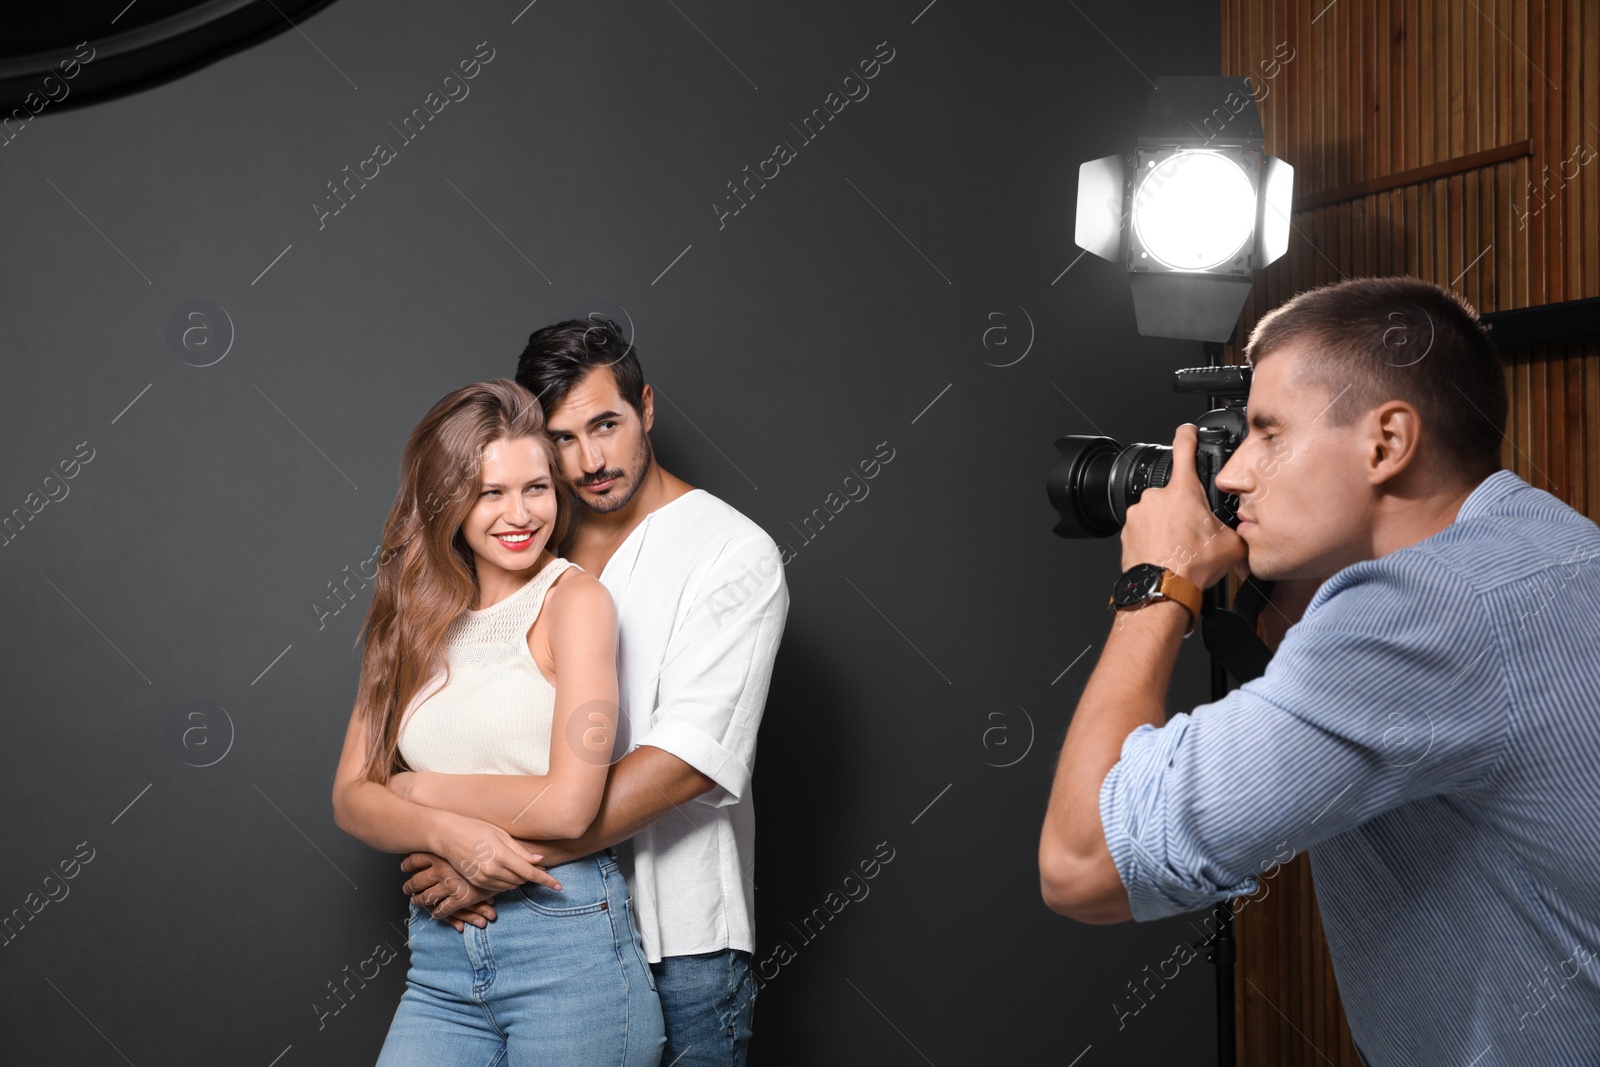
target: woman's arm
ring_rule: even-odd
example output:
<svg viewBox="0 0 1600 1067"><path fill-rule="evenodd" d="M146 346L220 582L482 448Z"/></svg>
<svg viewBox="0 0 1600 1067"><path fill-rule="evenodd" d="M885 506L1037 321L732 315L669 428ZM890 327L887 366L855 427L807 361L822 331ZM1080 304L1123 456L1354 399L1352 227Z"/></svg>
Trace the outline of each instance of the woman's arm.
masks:
<svg viewBox="0 0 1600 1067"><path fill-rule="evenodd" d="M363 774L365 747L364 729L357 712L352 712L334 782L332 800L335 822L341 830L372 848L385 852L402 853L419 850L437 851L444 813L416 802L404 799L386 786L366 779Z"/></svg>
<svg viewBox="0 0 1600 1067"><path fill-rule="evenodd" d="M617 614L608 590L595 578L582 571L571 571L551 587L542 610L549 612L550 651L555 663L555 700L547 775L414 773L397 777L396 790L411 802L483 820L518 838L563 839L580 836L595 818L606 783L618 719L618 685L616 675Z"/></svg>
<svg viewBox="0 0 1600 1067"><path fill-rule="evenodd" d="M364 735L358 713L353 711L336 773L332 796L335 821L340 829L376 850L401 854L424 850L441 855L474 884L501 892L531 879L536 869L525 849L501 829L480 820L425 806L398 796L386 786L364 778Z"/></svg>

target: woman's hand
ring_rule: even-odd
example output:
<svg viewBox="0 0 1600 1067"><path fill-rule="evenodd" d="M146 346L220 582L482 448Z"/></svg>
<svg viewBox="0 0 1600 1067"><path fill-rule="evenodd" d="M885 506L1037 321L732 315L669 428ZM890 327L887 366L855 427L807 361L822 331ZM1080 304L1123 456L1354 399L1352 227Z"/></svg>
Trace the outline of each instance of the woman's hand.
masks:
<svg viewBox="0 0 1600 1067"><path fill-rule="evenodd" d="M391 776L387 785L390 790L402 799L419 802L414 795L420 774L414 771L400 771Z"/></svg>
<svg viewBox="0 0 1600 1067"><path fill-rule="evenodd" d="M489 822L441 810L440 846L437 854L473 886L495 893L514 888L542 873L533 861L541 857L527 851L508 833Z"/></svg>

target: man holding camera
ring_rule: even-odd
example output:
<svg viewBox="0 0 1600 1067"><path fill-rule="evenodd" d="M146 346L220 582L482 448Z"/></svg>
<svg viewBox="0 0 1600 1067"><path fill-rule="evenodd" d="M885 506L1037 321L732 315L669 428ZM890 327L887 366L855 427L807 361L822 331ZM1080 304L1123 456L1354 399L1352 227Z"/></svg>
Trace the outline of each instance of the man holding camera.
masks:
<svg viewBox="0 0 1600 1067"><path fill-rule="evenodd" d="M1249 434L1216 477L1216 487L1239 498L1236 530L1213 517L1194 465L1195 427L1178 428L1170 480L1127 511L1113 626L1066 735L1040 840L1041 893L1051 909L1092 924L1161 918L1255 891L1259 874L1290 853L1309 850L1324 926L1352 1033L1369 1064L1600 1063L1600 714L1600 527L1499 465L1507 401L1503 366L1472 309L1447 291L1412 278L1371 278L1310 290L1262 319L1250 336ZM1163 703L1180 644L1199 618L1201 589L1247 570L1305 605L1264 674L1215 702L1165 719Z"/></svg>

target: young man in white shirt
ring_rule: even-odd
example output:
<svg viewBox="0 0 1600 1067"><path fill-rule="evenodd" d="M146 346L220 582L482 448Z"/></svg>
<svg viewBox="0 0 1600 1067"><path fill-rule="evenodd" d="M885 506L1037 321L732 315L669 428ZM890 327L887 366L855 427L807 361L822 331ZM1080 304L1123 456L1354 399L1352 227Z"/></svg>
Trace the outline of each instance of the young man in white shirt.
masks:
<svg viewBox="0 0 1600 1067"><path fill-rule="evenodd" d="M668 1041L660 1062L678 1067L744 1065L754 1007L754 810L749 787L759 724L789 603L781 555L769 535L722 500L675 477L655 463L648 432L653 423L653 392L643 379L635 352L614 322L595 318L557 323L533 333L519 363L517 380L540 398L567 477L585 506L560 554L600 577L617 605L619 632L619 687L624 733L597 817L581 839L526 843L547 868L626 841L618 851L665 1019ZM458 924L493 919L492 895L476 889L440 858L418 852L402 863L413 899Z"/></svg>

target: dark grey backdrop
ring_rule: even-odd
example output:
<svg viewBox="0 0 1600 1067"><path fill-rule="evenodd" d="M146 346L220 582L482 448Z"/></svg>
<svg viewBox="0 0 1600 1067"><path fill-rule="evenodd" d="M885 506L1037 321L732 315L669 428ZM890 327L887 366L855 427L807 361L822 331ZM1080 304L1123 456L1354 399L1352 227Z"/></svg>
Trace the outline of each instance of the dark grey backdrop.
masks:
<svg viewBox="0 0 1600 1067"><path fill-rule="evenodd" d="M1125 277L1072 245L1077 164L1128 147L1153 76L1216 73L1217 8L1178 0L1138 4L819 3L762 10L718 0L423 4L342 0L293 31L155 91L34 120L0 151L6 221L0 302L0 515L60 492L1 546L6 831L0 915L58 895L0 945L0 1027L14 1063L345 1064L371 1062L404 984L398 860L366 849L333 826L328 789L357 682L356 634L371 591L349 578L371 554L393 493L403 436L441 394L466 382L511 374L527 333L548 322L597 310L626 318L659 397L654 441L665 467L729 501L790 547L791 609L761 735L757 780L759 924L755 1064L1135 1063L1208 1058L1214 1041L1212 969L1194 961L1139 1009L1126 988L1198 935L1187 921L1089 928L1049 913L1037 891L1036 840L1060 738L1105 634L1117 543L1060 541L1042 487L1059 433L1163 442L1199 408L1169 392L1168 371L1200 361L1198 345L1137 337ZM892 850L893 860L810 941L795 929L861 862ZM393 129L466 58L494 56L409 144ZM866 58L894 55L810 144L794 128ZM885 441L894 458L808 543L797 529ZM782 140L798 153L739 214L720 221L716 204ZM396 156L319 230L317 203L382 140ZM335 1015L328 990L387 944L397 955ZM1185 709L1206 699L1203 650L1186 647L1171 705ZM93 451L69 482L45 481L61 461Z"/></svg>

